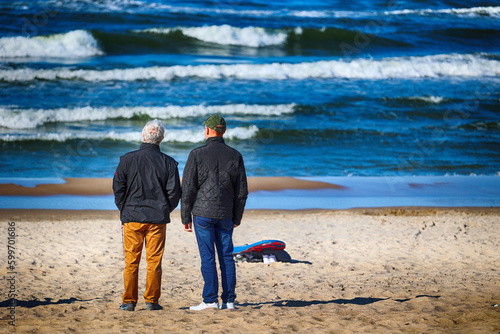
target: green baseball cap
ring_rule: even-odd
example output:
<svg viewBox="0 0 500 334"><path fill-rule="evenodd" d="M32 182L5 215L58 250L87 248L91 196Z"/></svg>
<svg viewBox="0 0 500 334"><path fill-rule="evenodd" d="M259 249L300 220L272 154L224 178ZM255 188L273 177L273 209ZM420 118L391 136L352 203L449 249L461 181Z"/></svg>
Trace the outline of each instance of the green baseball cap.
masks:
<svg viewBox="0 0 500 334"><path fill-rule="evenodd" d="M219 132L223 132L226 128L226 123L223 117L219 115L211 115L201 124L205 125L211 129L212 129Z"/></svg>

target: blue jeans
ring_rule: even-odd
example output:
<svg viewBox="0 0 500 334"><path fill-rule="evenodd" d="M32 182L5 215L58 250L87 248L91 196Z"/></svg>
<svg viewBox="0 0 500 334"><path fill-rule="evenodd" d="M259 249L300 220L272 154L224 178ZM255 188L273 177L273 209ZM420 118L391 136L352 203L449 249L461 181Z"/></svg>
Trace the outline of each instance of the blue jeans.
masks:
<svg viewBox="0 0 500 334"><path fill-rule="evenodd" d="M216 248L220 266L222 286L223 292L221 297L223 303L234 302L236 297L235 293L236 277L235 263L232 255L233 249L232 235L234 227L232 219L213 219L196 216L193 216L193 223L201 259L201 270L204 281L203 300L206 303L213 303L218 301L218 281L217 270L215 260L215 248Z"/></svg>

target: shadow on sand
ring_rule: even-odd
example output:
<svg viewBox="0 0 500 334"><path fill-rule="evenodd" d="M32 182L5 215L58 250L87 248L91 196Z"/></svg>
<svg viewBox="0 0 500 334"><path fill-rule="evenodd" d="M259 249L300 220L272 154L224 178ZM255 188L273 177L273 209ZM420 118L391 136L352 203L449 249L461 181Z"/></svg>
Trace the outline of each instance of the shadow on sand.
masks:
<svg viewBox="0 0 500 334"><path fill-rule="evenodd" d="M351 299L336 299L327 301L311 300L313 301L290 300L282 300L274 302L252 303L242 303L236 305L243 307L251 307L255 309L258 309L265 305L270 305L278 307L305 307L313 305L340 304L345 305L345 304L358 305L367 305L386 300L392 300L403 303L409 301L413 299L425 297L434 298L438 298L441 296L419 295L413 298L403 299L379 298L370 298L358 297Z"/></svg>
<svg viewBox="0 0 500 334"><path fill-rule="evenodd" d="M372 298L358 297L351 299L337 299L326 301L314 300L310 301L294 300L282 300L273 302L253 303L237 303L237 306L242 307L250 307L256 309L258 309L265 305L271 305L277 307L305 307L315 305L340 304L343 305L349 304L354 305L359 305L363 306L386 300L393 300L402 303L415 299L424 297L431 298L440 298L440 296L422 295L417 295L416 297L404 299L378 298ZM0 302L0 307L23 307L30 308L40 306L66 304L70 304L74 302L85 302L103 298L98 298L83 300L75 298L61 299L54 301L50 298L44 298L44 300L37 300L25 301L14 299L10 299ZM180 308L184 310L189 308Z"/></svg>
<svg viewBox="0 0 500 334"><path fill-rule="evenodd" d="M54 301L50 298L44 298L44 300L36 300L26 301L14 299L10 299L0 302L0 307L13 307L11 306L19 307L23 307L30 308L40 306L51 305L66 304L70 304L74 302L84 302L93 300L102 298L97 298L85 300L77 299L78 298L61 299Z"/></svg>

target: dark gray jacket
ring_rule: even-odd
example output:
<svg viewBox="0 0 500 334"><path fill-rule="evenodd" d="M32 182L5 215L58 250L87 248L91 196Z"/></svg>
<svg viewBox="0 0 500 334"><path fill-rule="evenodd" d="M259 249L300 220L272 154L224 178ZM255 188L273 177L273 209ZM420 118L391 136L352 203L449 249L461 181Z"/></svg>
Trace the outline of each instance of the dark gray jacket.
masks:
<svg viewBox="0 0 500 334"><path fill-rule="evenodd" d="M177 162L169 156L161 152L158 145L143 143L138 150L130 152L121 157L113 179L113 187L116 205L119 209L122 223L132 222L161 224L170 222L170 212L177 207L181 194L181 190Z"/></svg>
<svg viewBox="0 0 500 334"><path fill-rule="evenodd" d="M247 179L242 156L238 151L226 145L222 137L212 137L207 139L206 145L193 149L189 155L183 174L182 186L183 190L181 205L181 216L183 225L192 222L192 215L215 219L232 219L235 225L240 225L248 194Z"/></svg>

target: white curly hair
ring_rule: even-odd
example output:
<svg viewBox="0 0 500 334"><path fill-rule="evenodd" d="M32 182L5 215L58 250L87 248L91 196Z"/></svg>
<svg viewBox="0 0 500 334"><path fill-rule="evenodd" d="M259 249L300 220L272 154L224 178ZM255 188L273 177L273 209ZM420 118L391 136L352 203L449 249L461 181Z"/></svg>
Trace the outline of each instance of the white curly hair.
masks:
<svg viewBox="0 0 500 334"><path fill-rule="evenodd" d="M156 119L155 120L149 121L144 127L142 131L144 142L156 145L160 145L160 144L164 138L165 129L161 121L160 121Z"/></svg>

